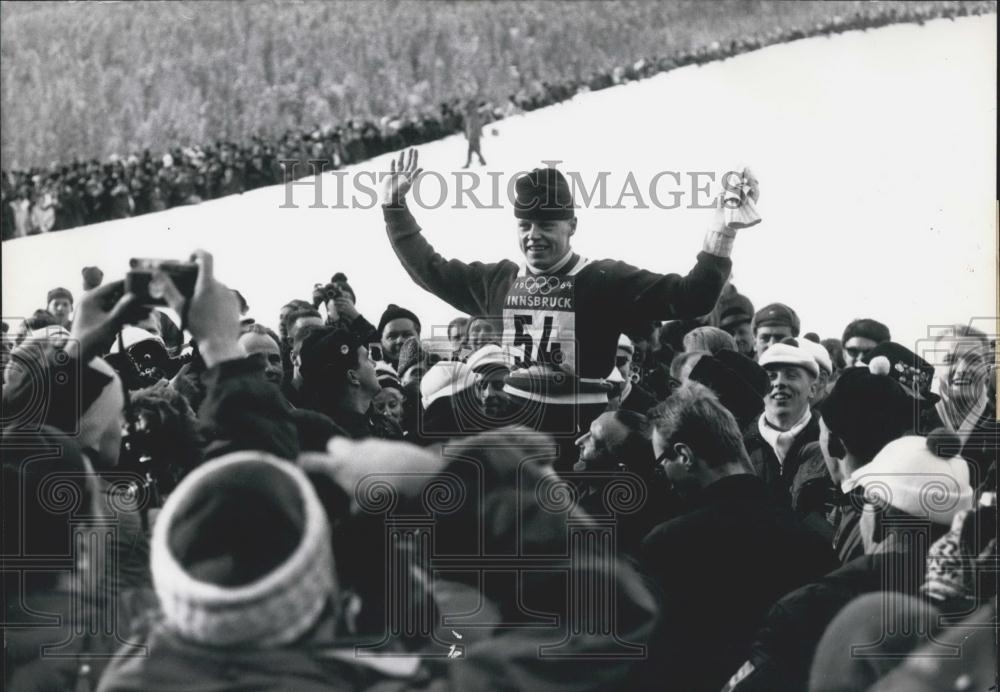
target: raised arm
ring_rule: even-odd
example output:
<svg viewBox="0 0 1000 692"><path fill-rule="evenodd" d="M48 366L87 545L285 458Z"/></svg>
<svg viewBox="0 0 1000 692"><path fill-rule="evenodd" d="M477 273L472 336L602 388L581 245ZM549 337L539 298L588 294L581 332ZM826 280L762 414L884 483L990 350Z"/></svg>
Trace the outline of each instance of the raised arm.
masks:
<svg viewBox="0 0 1000 692"><path fill-rule="evenodd" d="M441 256L422 235L421 229L406 204L406 195L421 172L416 149L411 149L408 154L400 154L399 161L393 161L386 181L383 199L383 212L391 245L404 268L415 283L464 313L477 315L486 313L490 287L502 272L506 264L515 267L512 263L485 264L478 262L467 264L457 260L449 260Z"/></svg>
<svg viewBox="0 0 1000 692"><path fill-rule="evenodd" d="M755 225L761 221L754 204L759 197L759 184L750 169L744 169L740 175L729 174L726 179L725 190L716 200L712 220L706 233L702 251L698 254L696 264L686 275L672 274L662 275L621 264L616 277L616 294L626 298L641 320L691 319L703 316L713 310L731 271L732 263L730 258L737 230Z"/></svg>

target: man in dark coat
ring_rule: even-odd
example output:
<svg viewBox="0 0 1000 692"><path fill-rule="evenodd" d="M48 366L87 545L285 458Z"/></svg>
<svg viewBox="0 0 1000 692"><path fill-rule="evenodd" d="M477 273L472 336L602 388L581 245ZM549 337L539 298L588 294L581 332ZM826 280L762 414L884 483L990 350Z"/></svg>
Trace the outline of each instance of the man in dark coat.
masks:
<svg viewBox="0 0 1000 692"><path fill-rule="evenodd" d="M763 481L754 474L734 417L705 386L690 381L672 394L658 410L653 437L654 449L677 489L695 494L693 510L653 529L643 542L642 565L662 590L664 627L658 642L651 648L647 684L690 692L717 691L746 658L754 633L771 604L786 592L822 575L837 565L830 547L801 526L789 509L775 502Z"/></svg>
<svg viewBox="0 0 1000 692"><path fill-rule="evenodd" d="M915 404L893 379L886 375L874 374L866 367L855 367L845 371L821 407L820 438L816 445L824 456L832 479L837 486L834 497L835 506L830 518L834 526L833 546L841 562L846 563L865 554L860 529L861 509L864 505L863 489L858 483L858 477L864 473L864 468L886 444L904 435L912 427Z"/></svg>
<svg viewBox="0 0 1000 692"><path fill-rule="evenodd" d="M300 351L300 370L303 378L302 403L304 407L325 415L353 438L379 437L389 439L402 439L402 431L397 423L386 417L370 412L372 399L381 389L375 371L375 365L370 356L367 347L355 333L348 330L328 327L317 327L305 338Z"/></svg>
<svg viewBox="0 0 1000 692"><path fill-rule="evenodd" d="M573 467L574 474L566 475L575 481L580 492L577 506L596 518L614 518L619 549L629 554L636 554L643 538L651 528L678 513L677 503L662 478L656 476L649 421L645 415L626 409L603 413L591 423L589 431L575 442L580 449L579 460ZM644 499L626 511L615 511L616 502L608 493L612 487L621 488L642 495Z"/></svg>
<svg viewBox="0 0 1000 692"><path fill-rule="evenodd" d="M802 514L814 511L822 512L833 484L817 446L806 447L819 438L818 415L810 409L809 401L814 393L820 369L814 357L793 338L789 338L768 348L760 357L759 363L767 372L772 386L764 398L764 411L745 429L743 440L753 468L775 494L789 501L794 509Z"/></svg>

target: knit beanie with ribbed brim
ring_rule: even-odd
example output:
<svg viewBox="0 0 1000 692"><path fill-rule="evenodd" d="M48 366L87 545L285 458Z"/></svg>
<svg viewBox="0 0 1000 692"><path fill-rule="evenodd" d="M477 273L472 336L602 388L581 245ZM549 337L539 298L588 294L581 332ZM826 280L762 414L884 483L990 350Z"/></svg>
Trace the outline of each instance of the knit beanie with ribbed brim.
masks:
<svg viewBox="0 0 1000 692"><path fill-rule="evenodd" d="M72 304L74 301L72 294L68 289L61 287L56 287L47 292L46 305L59 298L65 298Z"/></svg>
<svg viewBox="0 0 1000 692"><path fill-rule="evenodd" d="M382 336L386 325L390 322L397 319L408 319L413 322L417 333L419 334L421 330L421 324L416 314L409 310L395 304L389 304L380 319L377 329L379 336Z"/></svg>
<svg viewBox="0 0 1000 692"><path fill-rule="evenodd" d="M336 591L329 527L323 507L305 474L292 463L259 451L241 451L208 462L191 472L168 498L156 522L151 543L152 578L166 624L185 640L214 647L275 647L295 641L315 625Z"/></svg>
<svg viewBox="0 0 1000 692"><path fill-rule="evenodd" d="M575 208L569 184L561 172L554 168L537 168L515 180L515 205L514 214L516 218L541 221L568 220L575 217Z"/></svg>

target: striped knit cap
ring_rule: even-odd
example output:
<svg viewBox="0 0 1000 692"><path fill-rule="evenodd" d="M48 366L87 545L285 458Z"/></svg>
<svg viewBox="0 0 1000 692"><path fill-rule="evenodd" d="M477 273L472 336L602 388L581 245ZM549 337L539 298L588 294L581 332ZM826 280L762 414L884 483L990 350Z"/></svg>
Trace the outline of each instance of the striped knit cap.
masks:
<svg viewBox="0 0 1000 692"><path fill-rule="evenodd" d="M198 467L183 480L164 505L153 532L151 554L153 582L167 625L186 640L215 647L252 646L256 648L275 647L295 641L316 623L336 590L329 526L324 510L306 475L292 463L257 451L242 451L226 455Z"/></svg>

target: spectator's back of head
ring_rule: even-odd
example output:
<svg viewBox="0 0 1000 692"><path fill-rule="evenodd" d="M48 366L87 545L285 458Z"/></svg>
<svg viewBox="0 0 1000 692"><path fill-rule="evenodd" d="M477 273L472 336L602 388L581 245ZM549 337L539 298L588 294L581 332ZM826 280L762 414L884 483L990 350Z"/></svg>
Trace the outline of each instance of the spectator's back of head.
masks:
<svg viewBox="0 0 1000 692"><path fill-rule="evenodd" d="M694 329L686 334L683 339L684 351L707 351L714 355L722 350L736 351L736 344L734 339L730 334L719 328L710 326L702 326Z"/></svg>
<svg viewBox="0 0 1000 692"><path fill-rule="evenodd" d="M650 421L646 415L626 409L618 408L613 414L616 421L622 424L627 431L626 437L622 442L618 457L630 470L646 478L652 477L654 471L655 459L651 442L652 428Z"/></svg>
<svg viewBox="0 0 1000 692"><path fill-rule="evenodd" d="M672 458L671 449L677 444L684 444L710 468L718 469L735 464L749 465L749 459L743 443L741 433L734 417L721 403L712 391L697 382L687 382L676 390L652 412L655 436L660 446L667 451L668 458Z"/></svg>
<svg viewBox="0 0 1000 692"><path fill-rule="evenodd" d="M296 339L297 332L306 326L321 326L325 323L318 310L311 307L291 312L287 315L285 320L287 337L293 343Z"/></svg>
<svg viewBox="0 0 1000 692"><path fill-rule="evenodd" d="M207 463L190 473L168 499L156 523L151 544L151 563L154 586L162 606L165 625L187 642L214 647L244 646L270 648L292 643L313 627L336 593L329 524L325 512L307 476L292 463L257 451L235 452Z"/></svg>
<svg viewBox="0 0 1000 692"><path fill-rule="evenodd" d="M711 352L703 351L692 350L679 353L672 360L670 366L670 377L678 383L682 383L688 380L692 371L702 357L711 356Z"/></svg>
<svg viewBox="0 0 1000 692"><path fill-rule="evenodd" d="M868 368L859 367L845 370L822 405L821 411L824 424L854 458L856 466L867 464L889 442L902 436L915 425L915 411L914 400L890 376L872 374ZM830 456L838 456L835 441L829 450Z"/></svg>

